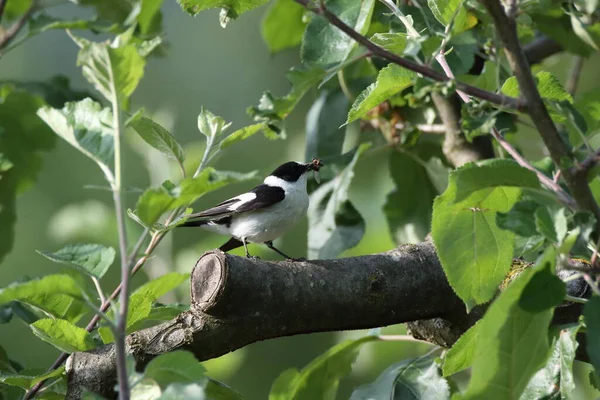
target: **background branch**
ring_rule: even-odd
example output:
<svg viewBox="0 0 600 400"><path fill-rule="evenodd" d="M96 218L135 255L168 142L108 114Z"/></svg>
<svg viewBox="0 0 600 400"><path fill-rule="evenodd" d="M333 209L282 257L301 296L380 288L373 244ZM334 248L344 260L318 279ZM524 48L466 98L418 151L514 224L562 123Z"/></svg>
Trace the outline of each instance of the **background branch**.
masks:
<svg viewBox="0 0 600 400"><path fill-rule="evenodd" d="M555 54L564 50L561 45L556 42L552 39L544 35L541 35L527 44L523 46L524 53L527 60L530 65L540 63L545 59Z"/></svg>
<svg viewBox="0 0 600 400"><path fill-rule="evenodd" d="M569 149L562 140L554 123L551 118L539 93L529 65L518 39L515 21L507 17L502 6L498 0L480 0L491 16L500 38L504 46L507 59L511 68L517 79L521 93L527 103L527 110L555 164L559 169L573 197L579 208L593 213L596 218L598 228L600 228L600 209L593 196L586 179L587 174L582 174L564 164L572 159Z"/></svg>
<svg viewBox="0 0 600 400"><path fill-rule="evenodd" d="M459 167L466 163L495 157L491 143L487 137L478 137L470 144L463 135L460 121L461 115L461 106L459 98L455 95L447 98L438 93L432 93L431 97L440 117L446 129L444 141L442 150L447 160L455 167Z"/></svg>
<svg viewBox="0 0 600 400"><path fill-rule="evenodd" d="M409 330L414 337L447 347L451 346L466 329L482 316L485 307L476 307L470 314L466 314L465 306L449 286L432 244L426 242L415 245L404 245L386 253L341 259L308 261L300 263L255 261L217 251L206 252L197 262L191 277L191 308L173 320L132 334L127 337L127 351L133 355L140 371L153 357L177 349L192 351L200 361L220 356L254 342L272 338L316 332L372 328L410 321ZM113 391L116 375L114 345L106 345L88 352L74 353L67 362L68 399L79 399L84 388L110 398L116 395ZM555 317L556 322L576 321L581 311L581 304L568 304L557 309ZM581 289L571 290L582 285L580 280L568 282L570 295L581 297Z"/></svg>

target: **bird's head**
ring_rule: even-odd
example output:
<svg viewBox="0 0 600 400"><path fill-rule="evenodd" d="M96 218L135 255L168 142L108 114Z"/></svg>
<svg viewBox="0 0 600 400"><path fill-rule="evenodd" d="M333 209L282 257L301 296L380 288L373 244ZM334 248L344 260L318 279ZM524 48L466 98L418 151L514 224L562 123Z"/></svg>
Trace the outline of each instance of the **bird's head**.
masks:
<svg viewBox="0 0 600 400"><path fill-rule="evenodd" d="M320 159L314 158L310 163L304 163L292 161L285 163L281 165L273 171L270 175L279 178L288 182L296 182L308 172L313 171L318 172L323 165Z"/></svg>

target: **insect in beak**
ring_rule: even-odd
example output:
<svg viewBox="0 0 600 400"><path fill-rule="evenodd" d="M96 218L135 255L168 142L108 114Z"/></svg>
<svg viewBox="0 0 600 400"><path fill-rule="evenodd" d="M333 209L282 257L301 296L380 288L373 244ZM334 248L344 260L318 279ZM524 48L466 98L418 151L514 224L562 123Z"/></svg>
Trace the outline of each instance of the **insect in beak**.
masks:
<svg viewBox="0 0 600 400"><path fill-rule="evenodd" d="M323 164L320 159L316 158L313 158L311 162L310 164L309 162L308 168L313 170L314 172L315 181L319 184L320 184L321 180L320 179L319 171Z"/></svg>

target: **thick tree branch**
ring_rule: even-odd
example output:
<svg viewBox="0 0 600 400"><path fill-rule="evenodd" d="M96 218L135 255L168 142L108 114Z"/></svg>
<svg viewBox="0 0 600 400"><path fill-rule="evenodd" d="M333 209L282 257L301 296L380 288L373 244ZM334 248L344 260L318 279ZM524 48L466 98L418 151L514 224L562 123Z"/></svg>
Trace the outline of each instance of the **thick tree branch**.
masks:
<svg viewBox="0 0 600 400"><path fill-rule="evenodd" d="M560 170L563 177L569 189L579 208L592 212L595 216L600 229L600 209L594 198L587 182L586 174L582 174L568 166L572 157L568 148L561 138L556 127L551 118L538 90L529 65L519 42L516 27L515 21L507 17L503 7L498 0L480 0L491 16L500 38L504 46L507 59L520 87L521 95L526 99L528 112L550 154L551 158Z"/></svg>
<svg viewBox="0 0 600 400"><path fill-rule="evenodd" d="M427 66L418 64L396 55L378 46L346 24L333 13L327 9L323 3L316 7L307 0L293 0L295 1L313 12L323 17L328 21L357 42L369 50L373 55L384 59L436 81L446 82L454 80L445 75ZM517 109L525 112L527 105L518 99L499 94L493 93L459 81L455 81L457 89L464 92L469 95L482 99L503 107Z"/></svg>
<svg viewBox="0 0 600 400"><path fill-rule="evenodd" d="M178 349L190 350L200 360L214 358L254 342L277 337L316 332L371 328L408 322L412 336L448 347L483 314L484 307L475 308L470 314L466 314L464 305L449 286L435 252L433 244L427 242L415 245L405 245L385 253L342 259L309 261L300 263L255 261L215 251L207 252L198 261L191 275L191 309L173 320L154 327L133 333L127 337L127 351L134 355L139 371L155 356ZM68 399L79 399L84 388L110 398L115 397L113 390L116 380L115 351L113 345L107 345L91 351L72 354L67 362L68 386ZM581 304L572 304L556 309L555 318L556 322L576 321L581 311ZM572 296L581 296L581 290L568 290ZM581 280L569 282L569 285L581 285Z"/></svg>

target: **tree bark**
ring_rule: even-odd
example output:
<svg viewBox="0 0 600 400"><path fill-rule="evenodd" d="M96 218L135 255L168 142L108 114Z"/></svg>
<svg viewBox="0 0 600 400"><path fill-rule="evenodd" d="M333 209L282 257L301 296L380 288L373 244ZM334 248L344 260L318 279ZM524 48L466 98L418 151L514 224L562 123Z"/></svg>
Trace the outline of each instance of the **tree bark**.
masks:
<svg viewBox="0 0 600 400"><path fill-rule="evenodd" d="M449 348L483 313L485 307L476 307L470 314L466 313L465 306L449 286L431 242L425 242L414 245L404 245L385 253L340 259L299 262L271 262L242 258L216 250L205 253L197 262L191 274L191 308L173 320L129 335L126 342L127 352L134 356L137 369L141 371L152 358L179 348L190 351L201 361L220 356L254 342L277 337L317 332L372 328L407 322L412 335ZM67 362L68 387L67 399L80 399L85 388L108 398L115 398L116 394L113 390L116 380L115 353L113 345L106 345L90 351L71 354ZM581 310L562 307L569 320L576 320Z"/></svg>

